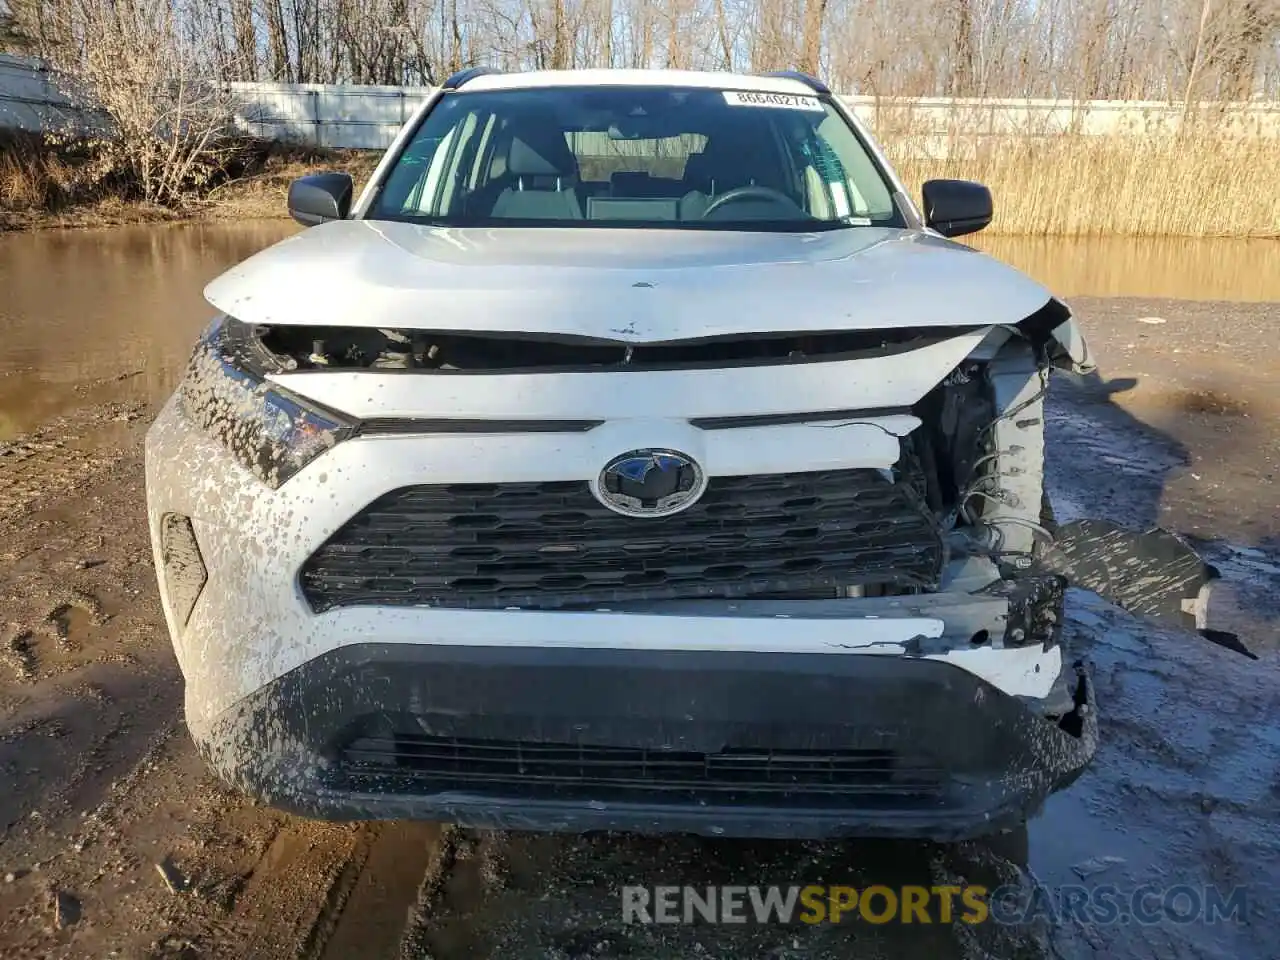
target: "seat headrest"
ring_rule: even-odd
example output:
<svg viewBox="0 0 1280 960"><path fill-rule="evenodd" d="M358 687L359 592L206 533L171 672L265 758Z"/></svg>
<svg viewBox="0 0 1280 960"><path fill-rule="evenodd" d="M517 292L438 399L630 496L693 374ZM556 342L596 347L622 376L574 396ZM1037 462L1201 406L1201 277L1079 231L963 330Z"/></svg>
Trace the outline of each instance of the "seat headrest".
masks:
<svg viewBox="0 0 1280 960"><path fill-rule="evenodd" d="M509 172L517 176L540 176L571 177L577 174L578 168L576 159L566 142L562 133L557 128L523 128L514 136L510 147L507 168Z"/></svg>
<svg viewBox="0 0 1280 960"><path fill-rule="evenodd" d="M649 173L645 172L621 171L615 171L610 178L611 186L615 189L631 194L640 195L652 186L652 179Z"/></svg>

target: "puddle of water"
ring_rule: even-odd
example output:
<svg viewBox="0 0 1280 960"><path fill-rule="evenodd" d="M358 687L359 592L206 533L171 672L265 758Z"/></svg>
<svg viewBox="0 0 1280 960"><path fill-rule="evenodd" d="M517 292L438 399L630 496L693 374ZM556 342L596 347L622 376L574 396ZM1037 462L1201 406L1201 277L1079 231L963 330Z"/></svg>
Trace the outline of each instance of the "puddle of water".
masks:
<svg viewBox="0 0 1280 960"><path fill-rule="evenodd" d="M232 224L145 226L79 231L51 231L0 236L0 335L0 440L7 439L80 404L108 400L139 400L158 404L172 391L197 335L214 313L202 296L203 286L226 268L298 229L287 220Z"/></svg>
<svg viewBox="0 0 1280 960"><path fill-rule="evenodd" d="M0 236L0 325L4 346L0 354L0 441L80 405L113 399L159 403L170 393L186 361L195 336L213 312L200 293L207 281L243 258L300 229L287 220L231 224L139 226L90 231L51 231ZM1036 277L1062 295L1162 296L1201 299L1280 299L1280 241L1153 241L1122 239L1031 239L993 236L976 238L976 245Z"/></svg>
<svg viewBox="0 0 1280 960"><path fill-rule="evenodd" d="M1070 641L1093 665L1102 729L1098 757L1077 783L1049 798L1041 815L1029 824L1031 871L1049 891L1083 887L1100 897L1109 887L1121 912L1112 922L1089 924L1065 915L1056 933L1059 957L1235 958L1273 956L1261 918L1275 914L1280 845L1275 785L1280 769L1280 726L1275 707L1278 666L1273 657L1251 662L1187 635L1150 628L1085 593L1074 590L1068 600ZM1202 914L1180 923L1176 915L1189 916L1187 894L1204 910L1215 896L1242 898L1243 916L1215 921ZM1144 889L1149 893L1143 909L1157 911L1154 926L1125 913ZM1167 899L1178 889L1186 891L1180 902Z"/></svg>
<svg viewBox="0 0 1280 960"><path fill-rule="evenodd" d="M1240 301L1280 301L1280 240L1137 239L1120 237L1100 238L1035 238L977 235L971 244L1027 273L1060 296L1111 296Z"/></svg>

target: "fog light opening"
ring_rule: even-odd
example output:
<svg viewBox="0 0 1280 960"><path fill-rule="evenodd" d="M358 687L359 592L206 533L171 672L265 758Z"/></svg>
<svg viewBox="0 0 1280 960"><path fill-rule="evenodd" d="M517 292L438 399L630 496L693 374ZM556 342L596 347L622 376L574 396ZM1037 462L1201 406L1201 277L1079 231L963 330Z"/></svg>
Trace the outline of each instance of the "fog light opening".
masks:
<svg viewBox="0 0 1280 960"><path fill-rule="evenodd" d="M178 626L185 626L208 579L207 570L203 562L190 518L179 514L168 513L161 518L161 559L164 572L164 588Z"/></svg>

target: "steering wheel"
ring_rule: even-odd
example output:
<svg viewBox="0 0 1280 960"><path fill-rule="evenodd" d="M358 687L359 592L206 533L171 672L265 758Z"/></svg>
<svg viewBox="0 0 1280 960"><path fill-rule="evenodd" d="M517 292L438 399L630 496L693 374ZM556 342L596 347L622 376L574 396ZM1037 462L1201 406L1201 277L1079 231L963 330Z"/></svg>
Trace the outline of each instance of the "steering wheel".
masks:
<svg viewBox="0 0 1280 960"><path fill-rule="evenodd" d="M794 209L797 205L792 199L780 191L769 187L756 185L744 185L730 190L710 202L702 215L703 219L725 205L745 199L758 199L779 201Z"/></svg>

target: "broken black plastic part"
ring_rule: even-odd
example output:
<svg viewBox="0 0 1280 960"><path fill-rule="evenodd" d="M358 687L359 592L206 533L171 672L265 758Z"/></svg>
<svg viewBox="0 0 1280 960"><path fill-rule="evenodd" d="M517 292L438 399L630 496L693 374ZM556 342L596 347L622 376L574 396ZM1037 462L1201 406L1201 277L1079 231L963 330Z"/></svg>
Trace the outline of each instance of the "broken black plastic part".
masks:
<svg viewBox="0 0 1280 960"><path fill-rule="evenodd" d="M1218 569L1204 561L1186 541L1165 529L1155 528L1140 533L1106 520L1085 519L1059 525L1051 543L1042 541L1037 545L1035 568L1064 576L1072 586L1086 589L1132 613L1161 624L1195 632L1214 643L1257 660L1236 635L1204 627L1203 616L1209 584L1221 578Z"/></svg>
<svg viewBox="0 0 1280 960"><path fill-rule="evenodd" d="M1044 348L1052 338L1053 332L1062 324L1071 319L1071 313L1065 304L1055 298L1050 298L1045 304L1016 324L1017 328L1036 346Z"/></svg>
<svg viewBox="0 0 1280 960"><path fill-rule="evenodd" d="M485 333L463 331L395 330L330 326L263 326L252 328L230 320L227 326L238 327L237 336L257 340L256 351L241 350L242 359L263 365L263 372L369 369L384 373L464 375L504 372L562 372L604 370L627 372L678 369L718 369L738 366L773 365L846 360L894 355L928 347L972 330L964 327L776 332L708 337L640 344L603 338L513 331Z"/></svg>
<svg viewBox="0 0 1280 960"><path fill-rule="evenodd" d="M1240 654L1252 660L1256 660L1260 658L1246 647L1236 634L1209 628L1201 628L1198 632L1203 637L1211 642Z"/></svg>

